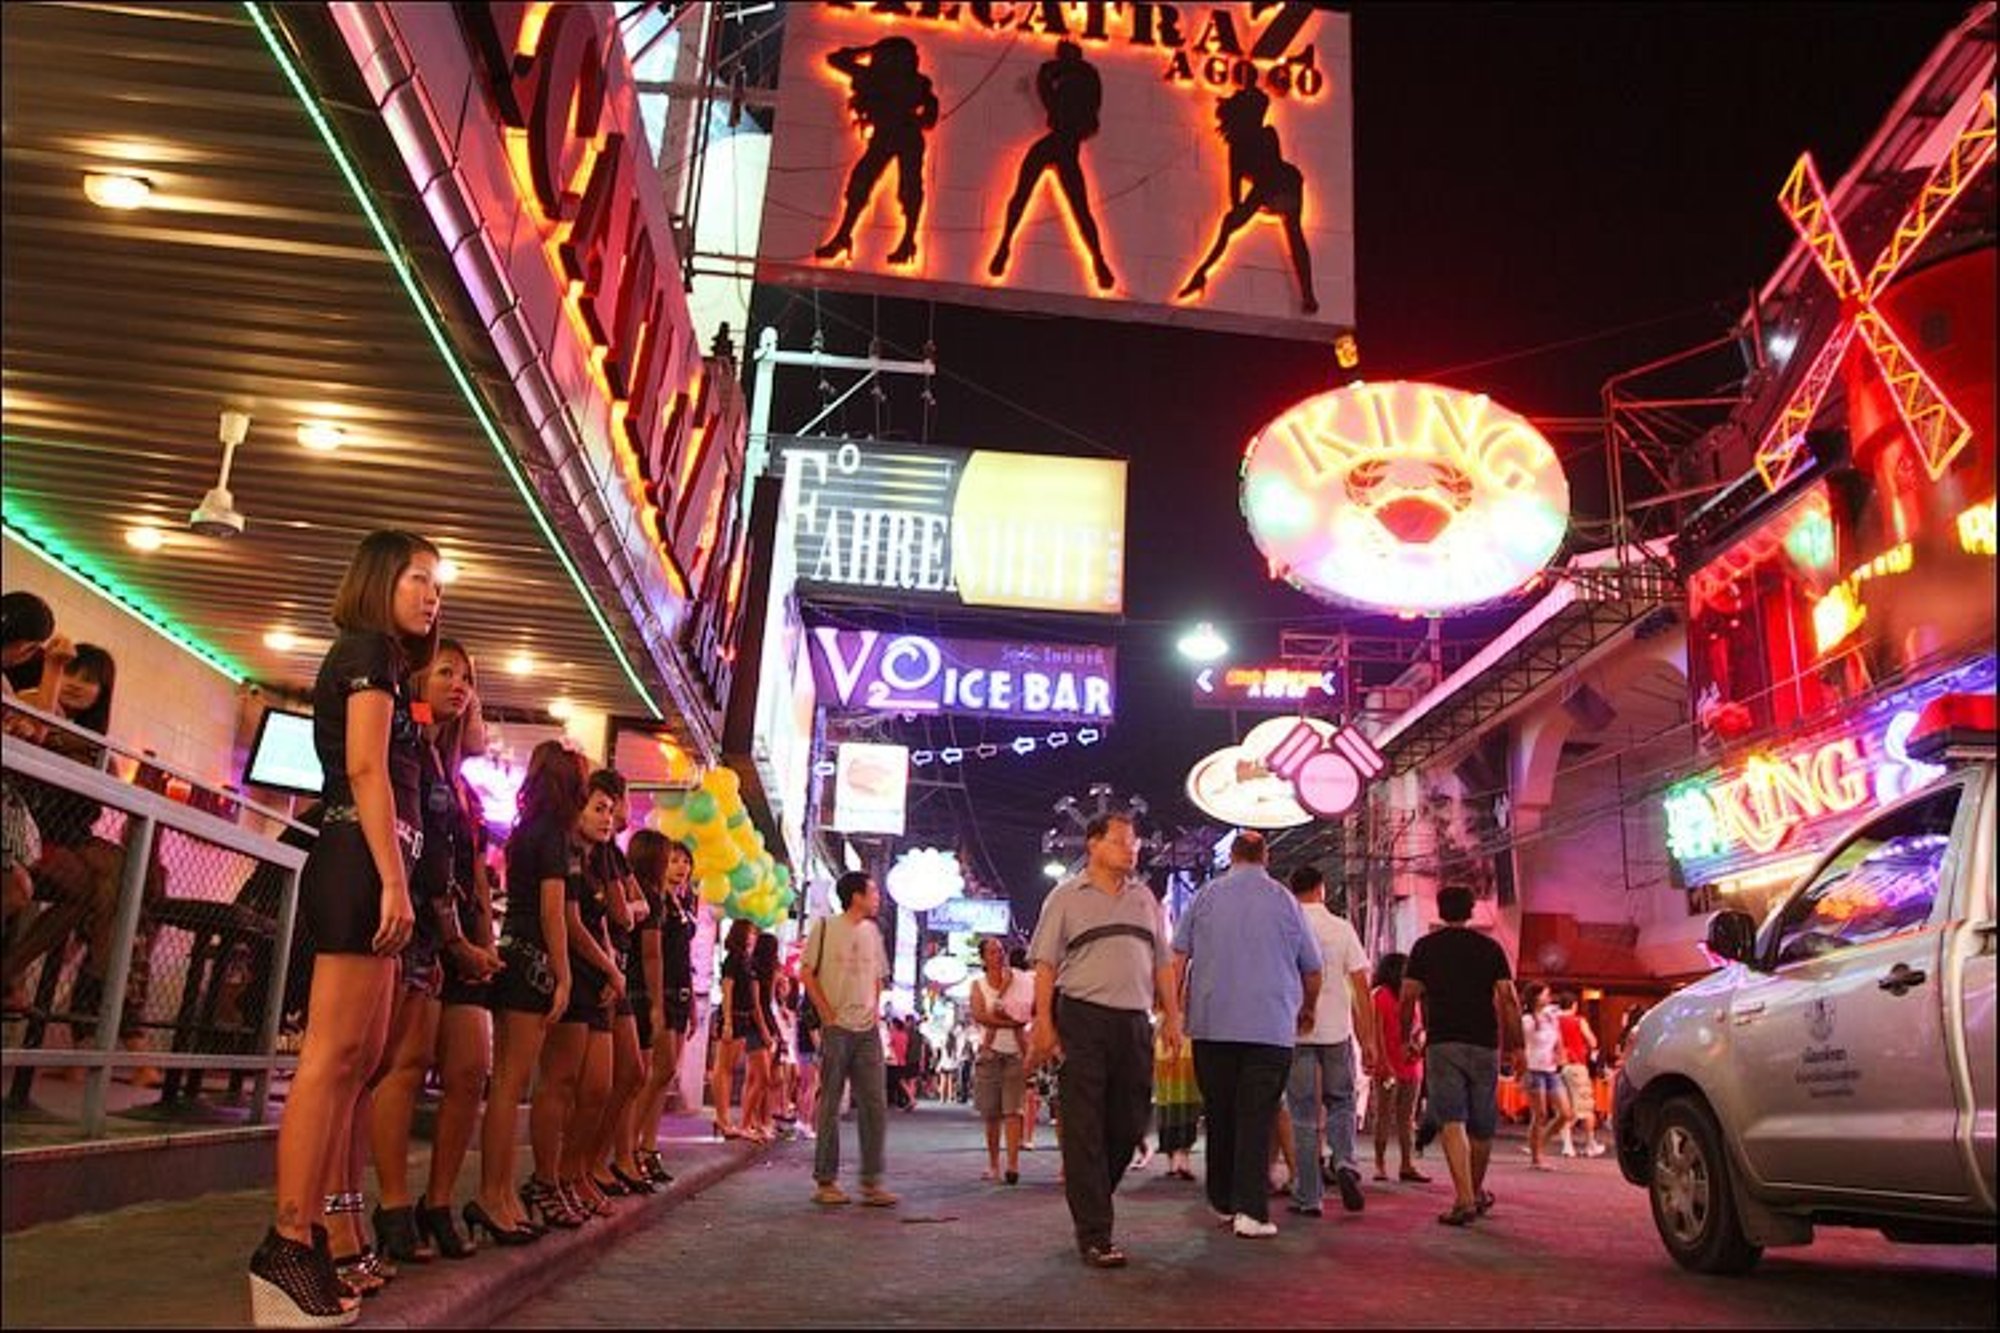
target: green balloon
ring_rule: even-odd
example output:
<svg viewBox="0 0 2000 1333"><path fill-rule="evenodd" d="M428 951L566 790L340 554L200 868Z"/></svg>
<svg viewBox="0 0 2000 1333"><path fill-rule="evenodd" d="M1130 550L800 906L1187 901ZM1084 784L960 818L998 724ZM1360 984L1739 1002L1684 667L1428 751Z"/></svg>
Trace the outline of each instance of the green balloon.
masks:
<svg viewBox="0 0 2000 1333"><path fill-rule="evenodd" d="M733 892L748 892L754 890L760 879L756 866L748 861L744 861L726 873Z"/></svg>
<svg viewBox="0 0 2000 1333"><path fill-rule="evenodd" d="M714 819L718 812L718 806L714 795L704 791L697 791L686 799L685 810L690 821L696 824L704 824Z"/></svg>
<svg viewBox="0 0 2000 1333"><path fill-rule="evenodd" d="M683 791L670 789L656 793L654 800L655 807L661 809L679 809L687 802L687 793Z"/></svg>

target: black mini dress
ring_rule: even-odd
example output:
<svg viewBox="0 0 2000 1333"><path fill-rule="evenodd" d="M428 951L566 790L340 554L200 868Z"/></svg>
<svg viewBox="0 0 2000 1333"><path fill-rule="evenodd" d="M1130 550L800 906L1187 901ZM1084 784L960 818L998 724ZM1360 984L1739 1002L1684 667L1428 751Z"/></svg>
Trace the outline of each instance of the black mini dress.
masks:
<svg viewBox="0 0 2000 1333"><path fill-rule="evenodd" d="M375 632L342 632L321 664L313 692L314 746L323 772L324 825L302 872L301 907L318 954L370 954L380 922L381 880L361 827L347 773L346 712L349 696L374 689L390 694L393 706L387 765L398 827L397 841L407 877L421 826L421 731L411 712L401 649L389 635Z"/></svg>

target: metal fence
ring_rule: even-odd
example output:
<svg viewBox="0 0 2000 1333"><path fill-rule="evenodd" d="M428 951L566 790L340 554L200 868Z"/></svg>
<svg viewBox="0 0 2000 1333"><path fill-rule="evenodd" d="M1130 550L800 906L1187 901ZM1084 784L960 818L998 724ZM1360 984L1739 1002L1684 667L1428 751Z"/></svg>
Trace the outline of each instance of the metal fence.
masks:
<svg viewBox="0 0 2000 1333"><path fill-rule="evenodd" d="M43 729L44 745L9 734L0 755L7 805L7 912L3 969L8 1001L0 1063L5 1068L7 1115L28 1112L38 1070L85 1070L80 1126L87 1139L104 1136L113 1073L160 1088L160 1098L142 1110L163 1118L195 1105L205 1077L228 1077L235 1092L248 1080L251 1122L265 1119L273 1073L293 1061L277 1054L292 960L302 850L239 825L242 800L66 723L9 703L9 714ZM298 829L280 815L251 808L275 829ZM114 775L113 769L130 769L132 782Z"/></svg>

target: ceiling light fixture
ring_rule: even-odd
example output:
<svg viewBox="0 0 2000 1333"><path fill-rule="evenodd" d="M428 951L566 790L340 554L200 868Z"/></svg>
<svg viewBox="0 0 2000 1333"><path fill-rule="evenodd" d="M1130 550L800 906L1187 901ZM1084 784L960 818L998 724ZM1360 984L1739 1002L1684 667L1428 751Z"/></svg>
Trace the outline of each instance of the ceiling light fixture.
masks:
<svg viewBox="0 0 2000 1333"><path fill-rule="evenodd" d="M140 525L126 529L125 538L128 545L141 552L152 552L161 549L164 543L164 536L158 528L148 525Z"/></svg>
<svg viewBox="0 0 2000 1333"><path fill-rule="evenodd" d="M310 420L299 423L295 437L301 446L317 452L332 452L339 449L346 440L346 431L337 424L323 420Z"/></svg>
<svg viewBox="0 0 2000 1333"><path fill-rule="evenodd" d="M298 637L282 628L267 632L263 637L264 646L273 651L283 653L293 652L299 645Z"/></svg>
<svg viewBox="0 0 2000 1333"><path fill-rule="evenodd" d="M566 697L558 697L550 701L547 706L547 711L550 717L558 721L569 721L575 714L575 703Z"/></svg>
<svg viewBox="0 0 2000 1333"><path fill-rule="evenodd" d="M89 172L83 176L83 189L86 196L94 205L113 210L131 210L143 207L149 202L152 194L152 185L145 177L127 173Z"/></svg>
<svg viewBox="0 0 2000 1333"><path fill-rule="evenodd" d="M440 558L436 568L436 581L441 585L449 585L455 582L460 574L460 568L456 562L449 558Z"/></svg>
<svg viewBox="0 0 2000 1333"><path fill-rule="evenodd" d="M509 658L505 665L506 672L515 676L526 676L532 673L535 665L532 656L524 652L516 654Z"/></svg>

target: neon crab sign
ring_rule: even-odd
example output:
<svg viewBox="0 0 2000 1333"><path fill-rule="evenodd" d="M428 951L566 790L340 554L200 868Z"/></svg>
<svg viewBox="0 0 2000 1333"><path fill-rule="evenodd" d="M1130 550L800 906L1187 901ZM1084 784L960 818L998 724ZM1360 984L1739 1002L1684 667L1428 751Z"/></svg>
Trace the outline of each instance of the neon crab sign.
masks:
<svg viewBox="0 0 2000 1333"><path fill-rule="evenodd" d="M1241 470L1243 513L1272 573L1320 599L1388 613L1435 614L1477 606L1516 590L1553 558L1566 532L1570 491L1554 449L1526 419L1480 395L1423 383L1353 384L1297 403L1264 427L1248 445Z"/></svg>

